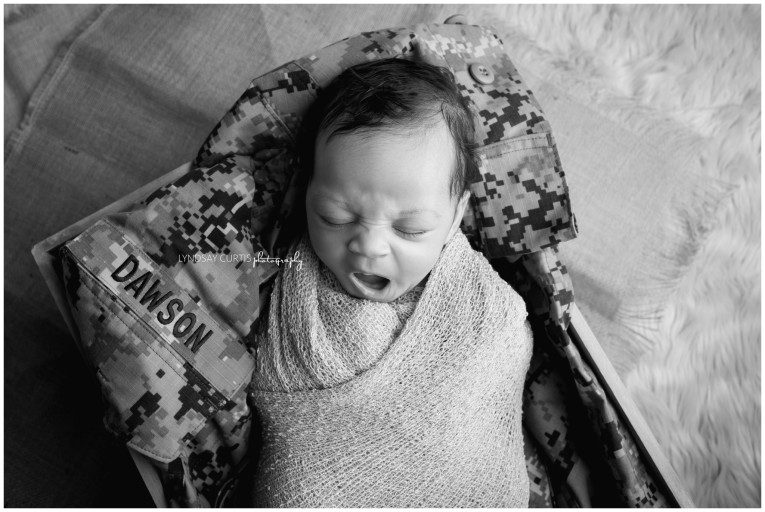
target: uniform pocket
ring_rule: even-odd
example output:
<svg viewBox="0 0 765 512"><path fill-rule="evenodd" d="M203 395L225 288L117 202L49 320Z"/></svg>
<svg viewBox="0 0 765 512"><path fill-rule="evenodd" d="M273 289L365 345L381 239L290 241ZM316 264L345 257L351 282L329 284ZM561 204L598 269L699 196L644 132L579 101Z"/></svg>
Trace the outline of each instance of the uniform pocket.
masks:
<svg viewBox="0 0 765 512"><path fill-rule="evenodd" d="M480 175L471 185L471 207L463 220L463 229L476 239L488 258L519 255L536 251L576 237L577 231L564 174L552 136L547 133L527 135L494 143L478 149L480 161Z"/></svg>

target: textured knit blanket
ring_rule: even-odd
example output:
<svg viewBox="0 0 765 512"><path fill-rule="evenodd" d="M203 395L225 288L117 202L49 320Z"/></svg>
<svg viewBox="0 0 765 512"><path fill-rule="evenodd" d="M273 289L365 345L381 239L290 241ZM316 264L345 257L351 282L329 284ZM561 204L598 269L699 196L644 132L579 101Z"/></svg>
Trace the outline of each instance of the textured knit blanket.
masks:
<svg viewBox="0 0 765 512"><path fill-rule="evenodd" d="M297 249L304 264L285 267L277 278L271 298L267 330L259 340L258 365L250 394L261 418L263 433L253 496L257 506L415 507L422 506L527 507L530 489L524 461L521 419L523 386L532 351L532 337L522 299L492 268L482 255L474 251L460 231L445 246L421 293L415 290L389 304L349 297L303 239Z"/></svg>

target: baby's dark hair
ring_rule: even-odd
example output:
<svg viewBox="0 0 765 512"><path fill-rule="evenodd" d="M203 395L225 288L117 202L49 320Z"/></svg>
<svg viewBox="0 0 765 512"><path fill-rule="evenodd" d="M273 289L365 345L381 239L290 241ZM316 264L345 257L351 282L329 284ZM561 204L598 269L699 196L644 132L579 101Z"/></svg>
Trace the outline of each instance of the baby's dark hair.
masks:
<svg viewBox="0 0 765 512"><path fill-rule="evenodd" d="M398 58L390 58L371 61L356 65L345 70L320 92L305 119L300 151L308 181L312 174L316 138L320 132L327 130L327 141L336 135L402 127L427 127L441 117L448 127L456 150L456 164L451 176L450 194L459 198L466 191L473 176L478 173L476 159L476 145L474 141L474 121L466 100L461 96L451 72L445 68L415 61Z"/></svg>

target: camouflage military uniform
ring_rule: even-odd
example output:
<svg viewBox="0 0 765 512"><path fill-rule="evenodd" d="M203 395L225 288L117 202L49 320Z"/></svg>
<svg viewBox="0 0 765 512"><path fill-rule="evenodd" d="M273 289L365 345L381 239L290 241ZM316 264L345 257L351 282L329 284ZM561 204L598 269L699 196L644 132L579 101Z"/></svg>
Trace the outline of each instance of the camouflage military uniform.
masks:
<svg viewBox="0 0 765 512"><path fill-rule="evenodd" d="M573 293L566 269L557 256L556 244L577 236L561 163L549 125L535 99L509 59L495 30L456 24L414 26L367 33L348 38L256 78L206 139L189 174L151 194L131 211L104 218L66 245L62 252L64 278L83 349L96 370L108 406L105 423L127 445L151 458L162 473L167 497L175 505L215 505L225 501L248 460L256 456L257 413L247 402L247 385L255 364L254 333L278 265L256 261L258 254L282 258L295 235L289 221L301 199L295 144L302 117L321 89L343 69L366 60L393 57L422 60L449 68L476 115L476 138L480 145L480 175L471 177L472 200L461 225L473 246L493 261L500 272L527 300L535 330L535 358L527 380L525 436L533 506L581 504L581 490L570 476L582 455L571 432L570 410L587 411L591 432L603 447L601 469L614 485L614 505L660 505L665 503L593 376L566 335Z"/></svg>

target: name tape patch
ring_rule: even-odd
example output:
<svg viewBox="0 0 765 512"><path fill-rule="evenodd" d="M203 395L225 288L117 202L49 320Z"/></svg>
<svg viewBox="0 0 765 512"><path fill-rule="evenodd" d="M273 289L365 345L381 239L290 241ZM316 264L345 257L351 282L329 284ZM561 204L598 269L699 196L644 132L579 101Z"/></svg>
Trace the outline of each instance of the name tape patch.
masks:
<svg viewBox="0 0 765 512"><path fill-rule="evenodd" d="M208 329L206 323L200 323L197 328L197 317L193 312L184 311L184 301L171 291L166 291L161 285L160 279L153 275L150 270L139 272L139 260L130 253L110 276L116 284L122 285L125 291L132 294L149 313L153 313L160 305L165 304L156 314L156 319L160 324L172 326L172 335L184 344L192 353L197 353L200 348L213 334L213 329ZM152 285L147 284L153 279Z"/></svg>

